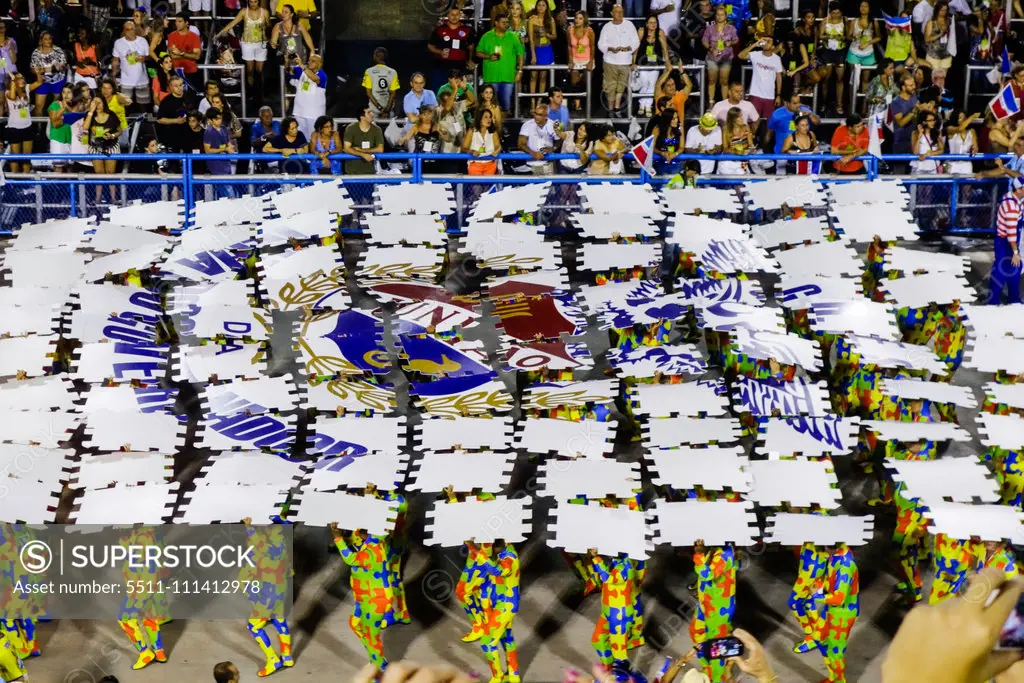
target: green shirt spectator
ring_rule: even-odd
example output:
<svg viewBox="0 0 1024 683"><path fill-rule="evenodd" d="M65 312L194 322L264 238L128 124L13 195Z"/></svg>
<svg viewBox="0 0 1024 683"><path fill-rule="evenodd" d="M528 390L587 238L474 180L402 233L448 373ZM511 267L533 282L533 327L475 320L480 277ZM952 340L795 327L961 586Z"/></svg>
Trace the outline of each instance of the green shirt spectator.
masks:
<svg viewBox="0 0 1024 683"><path fill-rule="evenodd" d="M368 105L363 110L358 120L348 125L345 129L343 137L343 152L360 157L354 160L348 160L344 162L344 173L354 175L367 175L376 173L374 155L384 151L384 135L380 128L373 123L374 113Z"/></svg>
<svg viewBox="0 0 1024 683"><path fill-rule="evenodd" d="M48 136L49 140L58 143L69 146L69 152L72 136L72 131L71 127L64 119L63 115L59 116L51 115ZM63 113L64 109L60 102L54 101L48 106L47 111L55 114L59 112ZM54 125L55 120L59 121L58 125Z"/></svg>
<svg viewBox="0 0 1024 683"><path fill-rule="evenodd" d="M476 50L477 57L482 61L483 71L483 83L511 83L515 81L524 53L524 48L517 34L507 30L508 26L507 16L498 18L495 28L488 31L482 36Z"/></svg>

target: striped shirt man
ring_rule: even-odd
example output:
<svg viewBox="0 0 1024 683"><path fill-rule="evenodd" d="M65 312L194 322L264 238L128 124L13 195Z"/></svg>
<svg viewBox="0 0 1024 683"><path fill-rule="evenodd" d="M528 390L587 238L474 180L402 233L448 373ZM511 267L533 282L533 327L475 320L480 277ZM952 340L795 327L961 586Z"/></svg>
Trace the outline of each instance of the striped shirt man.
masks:
<svg viewBox="0 0 1024 683"><path fill-rule="evenodd" d="M1016 242L1018 224L1021 218L1022 212L1022 201L1015 196L1013 190L1003 195L998 208L996 229L998 238L1005 239Z"/></svg>

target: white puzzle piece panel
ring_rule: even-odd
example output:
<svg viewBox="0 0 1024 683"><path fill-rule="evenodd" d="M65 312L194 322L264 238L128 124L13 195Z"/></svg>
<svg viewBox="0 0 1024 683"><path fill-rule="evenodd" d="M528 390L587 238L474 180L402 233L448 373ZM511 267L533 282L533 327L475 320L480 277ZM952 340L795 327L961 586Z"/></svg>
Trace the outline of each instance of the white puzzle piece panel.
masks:
<svg viewBox="0 0 1024 683"><path fill-rule="evenodd" d="M61 374L30 379L10 381L0 385L0 411L17 410L30 411L41 411L55 409L66 411L77 411L75 402L79 397L67 375Z"/></svg>
<svg viewBox="0 0 1024 683"><path fill-rule="evenodd" d="M446 216L454 212L456 208L454 193L450 185L446 183L421 183L379 184L374 185L375 202L378 214L435 214Z"/></svg>
<svg viewBox="0 0 1024 683"><path fill-rule="evenodd" d="M780 209L784 203L792 208L825 206L828 200L822 183L818 182L817 176L801 175L770 177L763 182L753 181L745 182L742 187L750 207L754 209Z"/></svg>
<svg viewBox="0 0 1024 683"><path fill-rule="evenodd" d="M53 355L56 349L54 337L29 336L21 337L0 338L0 377L16 377L20 371L26 373L27 378L39 377L47 373L54 363Z"/></svg>
<svg viewBox="0 0 1024 683"><path fill-rule="evenodd" d="M160 245L167 251L173 246L172 238L155 233L141 228L107 223L102 223L95 227L95 231L89 238L88 246L97 252L104 253L112 253L123 250L130 250L142 247Z"/></svg>
<svg viewBox="0 0 1024 683"><path fill-rule="evenodd" d="M164 388L159 386L133 387L127 384L120 385L108 386L91 385L85 396L85 404L82 410L86 414L104 410L109 411L139 413L162 412L173 412L178 392L177 388Z"/></svg>
<svg viewBox="0 0 1024 683"><path fill-rule="evenodd" d="M884 242L903 240L917 240L917 226L908 207L892 204L876 204L865 204L831 205L829 212L835 226L840 233L840 240L865 243L872 241L877 234Z"/></svg>
<svg viewBox="0 0 1024 683"><path fill-rule="evenodd" d="M60 325L61 312L57 306L46 307L10 306L0 306L0 329L0 335L18 336L33 335L50 337L55 335Z"/></svg>
<svg viewBox="0 0 1024 683"><path fill-rule="evenodd" d="M210 343L198 346L178 346L173 363L172 376L175 381L185 381L196 384L203 384L208 382L238 379L257 379L265 374L267 367L265 347L260 343L228 343L224 344Z"/></svg>
<svg viewBox="0 0 1024 683"><path fill-rule="evenodd" d="M995 382L990 382L983 385L983 392L992 403L1001 404L1018 409L1024 408L1024 383L1010 384L1003 384ZM2 390L4 386L0 386L0 399L2 399L3 394Z"/></svg>
<svg viewBox="0 0 1024 683"><path fill-rule="evenodd" d="M918 275L907 275L893 280L885 279L878 280L878 288L886 294L886 298L900 307L908 307L917 308L926 306L931 303L946 304L962 301L972 301L977 298L977 294L967 281L960 276L945 271Z"/></svg>
<svg viewBox="0 0 1024 683"><path fill-rule="evenodd" d="M624 500L633 499L638 491L642 488L640 463L617 462L611 459L552 460L542 463L538 471L538 483L542 488L540 495L556 498L558 500L568 500L581 496L591 499L599 499L611 496Z"/></svg>
<svg viewBox="0 0 1024 683"><path fill-rule="evenodd" d="M268 340L270 335L271 313L265 309L243 306L223 306L215 305L177 316L175 322L181 336L193 339L212 339L216 338L237 339Z"/></svg>
<svg viewBox="0 0 1024 683"><path fill-rule="evenodd" d="M665 376L702 375L707 369L707 363L701 350L695 344L677 343L653 347L645 346L627 350L617 348L608 350L606 356L612 368L625 377L641 379L652 378L657 374Z"/></svg>
<svg viewBox="0 0 1024 683"><path fill-rule="evenodd" d="M825 515L805 513L777 513L767 518L764 541L785 546L801 546L805 543L813 543L820 546L829 546L840 543L852 546L866 545L872 539L874 528L874 515L861 516L839 515Z"/></svg>
<svg viewBox="0 0 1024 683"><path fill-rule="evenodd" d="M1024 339L1024 303L1020 304L1006 304L997 306L962 304L960 310L965 315L964 322L970 329L971 337L1002 337L1007 336L1019 339Z"/></svg>
<svg viewBox="0 0 1024 683"><path fill-rule="evenodd" d="M8 486L2 487L5 491L11 486L17 486L24 481L33 481L43 483L55 490L59 490L61 485L69 481L75 455L74 449L57 449L19 444L0 444L0 479L18 479L18 483L8 482Z"/></svg>
<svg viewBox="0 0 1024 683"><path fill-rule="evenodd" d="M733 214L742 212L742 203L735 190L731 188L727 189L710 187L696 187L678 191L674 189L665 190L661 193L662 201L669 213L680 214L692 214L697 210L711 214L722 212Z"/></svg>
<svg viewBox="0 0 1024 683"><path fill-rule="evenodd" d="M861 424L862 428L866 429L876 434L881 441L913 442L925 440L934 441L971 441L971 435L961 427L953 423L941 422L905 422L897 420L864 420ZM979 420L985 415L979 414Z"/></svg>
<svg viewBox="0 0 1024 683"><path fill-rule="evenodd" d="M858 300L822 302L812 303L808 317L812 329L816 331L837 334L856 334L894 341L900 341L902 335L897 324L895 311L890 305L863 299Z"/></svg>
<svg viewBox="0 0 1024 683"><path fill-rule="evenodd" d="M85 455L80 458L70 487L76 489L103 489L114 485L127 486L161 485L170 482L173 476L174 455L170 453L148 452L119 452L99 455Z"/></svg>
<svg viewBox="0 0 1024 683"><path fill-rule="evenodd" d="M335 379L306 385L302 392L304 398L303 407L334 414L339 410L360 412L366 410L384 413L393 412L397 403L394 388L367 381L357 380L350 381Z"/></svg>
<svg viewBox="0 0 1024 683"><path fill-rule="evenodd" d="M448 418L423 419L415 428L414 444L425 451L438 452L453 450L480 450L503 451L513 447L513 421L511 417L468 417L457 416Z"/></svg>
<svg viewBox="0 0 1024 683"><path fill-rule="evenodd" d="M857 417L817 417L798 416L794 417L764 417L759 419L757 452L772 457L789 457L799 454L806 457L839 456L848 454L857 444L860 422Z"/></svg>
<svg viewBox="0 0 1024 683"><path fill-rule="evenodd" d="M295 415L276 415L264 414L250 416L242 413L226 418L214 415L205 416L198 422L194 446L215 451L242 451L266 448L279 452L290 452L295 442Z"/></svg>
<svg viewBox="0 0 1024 683"><path fill-rule="evenodd" d="M667 486L679 491L694 490L698 487L706 491L722 491L747 492L751 486L751 474L747 471L748 458L743 455L745 449L739 445L730 447L714 446L703 448L684 447L662 450L652 450L644 454L652 483L658 486Z"/></svg>
<svg viewBox="0 0 1024 683"><path fill-rule="evenodd" d="M118 383L130 383L133 379L146 383L156 383L165 376L170 352L170 346L134 345L110 342L84 344L74 352L69 375L74 379L93 384L101 384L108 380Z"/></svg>
<svg viewBox="0 0 1024 683"><path fill-rule="evenodd" d="M283 218L287 218L304 212L325 210L331 213L341 216L352 214L354 205L341 179L334 179L326 182L317 182L301 187L296 187L274 193L269 196L269 201L272 213Z"/></svg>
<svg viewBox="0 0 1024 683"><path fill-rule="evenodd" d="M433 280L439 274L444 262L444 251L430 247L381 246L372 245L360 255L355 274L357 278L378 279L386 278L401 279L422 279Z"/></svg>
<svg viewBox="0 0 1024 683"><path fill-rule="evenodd" d="M774 273L778 271L778 265L766 252L745 235L740 239L724 239L711 241L702 249L695 253L694 258L700 265L702 270L709 273L729 274L744 273Z"/></svg>
<svg viewBox="0 0 1024 683"><path fill-rule="evenodd" d="M813 383L801 378L792 381L770 380L756 380L744 376L738 378L733 391L733 404L736 411L742 413L748 412L755 416L776 416L787 417L804 415L813 416L822 416L832 413L827 384L823 381Z"/></svg>
<svg viewBox="0 0 1024 683"><path fill-rule="evenodd" d="M216 453L203 466L195 482L197 486L226 485L255 486L288 486L290 481L298 484L302 479L305 469L304 464L275 454L258 451L240 451L238 452Z"/></svg>
<svg viewBox="0 0 1024 683"><path fill-rule="evenodd" d="M855 354L859 356L861 366L876 366L880 368L906 368L911 370L926 371L932 374L944 375L947 371L946 367L930 347L855 335L850 335L845 338Z"/></svg>
<svg viewBox="0 0 1024 683"><path fill-rule="evenodd" d="M290 504L289 521L302 523L308 526L325 527L334 521L344 530L364 529L371 534L381 536L391 533L395 528L397 513L396 503L372 497L344 492L328 492L303 489L299 500Z"/></svg>
<svg viewBox="0 0 1024 683"><path fill-rule="evenodd" d="M786 326L782 308L755 307L743 304L727 302L721 302L697 309L697 317L699 326L703 329L709 329L717 331L733 331L741 328L752 330L774 331L779 334L785 334Z"/></svg>
<svg viewBox="0 0 1024 683"><path fill-rule="evenodd" d="M733 443L741 439L741 426L739 420L731 417L717 418L683 417L652 418L641 426L645 448L671 449L686 445L698 445L716 443Z"/></svg>
<svg viewBox="0 0 1024 683"><path fill-rule="evenodd" d="M112 275L118 275L126 273L131 270L143 271L163 262L168 255L165 247L161 245L147 245L103 256L98 256L86 264L82 272L82 279L88 282L100 282Z"/></svg>
<svg viewBox="0 0 1024 683"><path fill-rule="evenodd" d="M574 421L549 418L528 417L517 425L515 440L516 448L539 454L553 453L561 456L574 457L601 458L612 453L614 447L615 423L589 419Z"/></svg>
<svg viewBox="0 0 1024 683"><path fill-rule="evenodd" d="M796 275L784 275L776 286L776 302L784 308L795 310L808 310L813 302L824 302L855 300L863 296L862 286L859 278L847 277L824 277L813 275L800 274Z"/></svg>
<svg viewBox="0 0 1024 683"><path fill-rule="evenodd" d="M582 505L560 502L552 511L553 520L547 529L554 535L548 540L548 545L561 548L569 553L586 554L590 548L596 549L599 555L607 557L616 557L623 553L633 560L645 560L653 553L652 530L648 529L646 513L622 507L603 507L595 503Z"/></svg>
<svg viewBox="0 0 1024 683"><path fill-rule="evenodd" d="M1005 372L1013 375L1024 374L1024 339L1011 337L979 336L968 335L963 361L963 366L987 373Z"/></svg>
<svg viewBox="0 0 1024 683"><path fill-rule="evenodd" d="M840 241L798 246L787 250L781 250L774 253L781 272L788 276L814 276L836 278L859 276L864 265L856 249Z"/></svg>
<svg viewBox="0 0 1024 683"><path fill-rule="evenodd" d="M240 412L258 413L269 410L286 412L295 409L299 402L298 392L290 375L278 377L264 377L253 380L237 380L215 385L208 385L200 393L200 399L203 410L221 415L231 415ZM259 411L256 406L264 408Z"/></svg>
<svg viewBox="0 0 1024 683"><path fill-rule="evenodd" d="M661 245L657 243L632 243L628 244L610 243L588 243L583 243L577 264L579 270L603 273L615 269L627 269L635 267L654 267L660 265L662 257Z"/></svg>
<svg viewBox="0 0 1024 683"><path fill-rule="evenodd" d="M971 504L934 502L929 505L925 515L929 531L934 534L944 534L953 539L969 539L976 536L983 541L999 541L1008 540L1015 545L1024 544L1024 515L1019 508L1007 505L975 505Z"/></svg>
<svg viewBox="0 0 1024 683"><path fill-rule="evenodd" d="M47 249L22 252L10 252L3 255L0 263L3 270L10 271L7 282L14 287L69 287L83 279L90 256L76 252L57 249Z"/></svg>
<svg viewBox="0 0 1024 683"><path fill-rule="evenodd" d="M526 541L532 530L532 499L528 497L510 498L499 496L493 500L481 501L473 499L454 503L437 503L427 511L424 544L445 547L457 547L471 539L476 543L493 543L498 540L503 540L507 543L518 543Z"/></svg>
<svg viewBox="0 0 1024 683"><path fill-rule="evenodd" d="M431 493L439 493L451 485L456 492L468 493L476 489L486 492L495 493L505 488L509 483L517 454L484 452L478 453L454 452L452 453L424 453L412 463L409 474L409 480L405 488L410 491L421 491Z"/></svg>
<svg viewBox="0 0 1024 683"><path fill-rule="evenodd" d="M83 441L87 447L101 451L156 451L167 452L176 450L184 447L186 426L176 416L163 413L130 413L111 411L98 411L88 414Z"/></svg>
<svg viewBox="0 0 1024 683"><path fill-rule="evenodd" d="M291 250L276 254L268 254L261 257L259 268L261 278L273 280L289 280L314 274L319 270L329 275L344 277L344 263L342 253L333 245L327 246L312 246L296 251Z"/></svg>
<svg viewBox="0 0 1024 683"><path fill-rule="evenodd" d="M941 272L964 276L970 272L970 259L967 255L933 252L896 246L890 246L885 249L883 256L885 269L900 271L908 275L915 273L920 270L930 273L937 273Z"/></svg>
<svg viewBox="0 0 1024 683"><path fill-rule="evenodd" d="M67 412L35 411L8 410L0 412L0 442L31 445L37 444L47 448L56 448L62 443L69 441L84 418L82 414Z"/></svg>
<svg viewBox="0 0 1024 683"><path fill-rule="evenodd" d="M48 485L32 481L23 481L17 486L9 487L9 492L0 498L0 523L17 523L36 524L53 523L56 519L60 493L60 488L55 489Z"/></svg>
<svg viewBox="0 0 1024 683"><path fill-rule="evenodd" d="M995 447L1007 450L1019 450L1024 448L1024 419L1016 415L997 415L984 412L979 412L976 417L980 439L982 444L987 447Z"/></svg>
<svg viewBox="0 0 1024 683"><path fill-rule="evenodd" d="M657 219L664 215L660 201L660 196L648 185L601 183L579 183L578 190L582 206L593 213L612 214L627 213Z"/></svg>
<svg viewBox="0 0 1024 683"><path fill-rule="evenodd" d="M327 456L319 458L305 476L304 489L312 491L338 491L343 489L364 490L369 483L382 490L391 491L403 487L410 456L384 453L374 453L357 456Z"/></svg>
<svg viewBox="0 0 1024 683"><path fill-rule="evenodd" d="M109 223L126 226L136 227L148 230L156 230L160 228L178 229L184 221L184 200L170 201L144 202L138 200L123 206L111 206L104 220Z"/></svg>
<svg viewBox="0 0 1024 683"><path fill-rule="evenodd" d="M261 278L259 285L260 289L271 310L291 311L300 310L309 307L311 311L334 310L344 310L352 304L341 269L336 269L333 275L319 269L311 274L286 278Z"/></svg>
<svg viewBox="0 0 1024 683"><path fill-rule="evenodd" d="M448 241L445 222L437 215L414 214L400 215L368 215L363 216L363 233L368 244L387 245L425 245L435 247L445 246Z"/></svg>
<svg viewBox="0 0 1024 683"><path fill-rule="evenodd" d="M528 270L559 270L562 265L560 244L553 242L516 241L504 240L500 244L484 243L477 243L469 253L476 261L476 265L481 268L503 271L513 268Z"/></svg>
<svg viewBox="0 0 1024 683"><path fill-rule="evenodd" d="M520 212L531 214L540 209L545 203L553 183L545 182L520 185L510 185L497 190L495 185L491 191L483 193L476 201L469 218L469 222L484 221L490 221L497 217L513 216Z"/></svg>
<svg viewBox="0 0 1024 683"><path fill-rule="evenodd" d="M794 246L809 243L819 243L824 242L831 236L831 229L826 216L817 216L815 217L803 217L791 220L780 220L750 227L750 235L754 242L765 249L774 249L787 245Z"/></svg>
<svg viewBox="0 0 1024 683"><path fill-rule="evenodd" d="M712 242L726 240L740 240L749 239L746 231L749 226L726 219L715 219L705 215L677 215L669 219L666 238L667 243L677 244L682 251L689 253L699 253L705 250Z"/></svg>
<svg viewBox="0 0 1024 683"><path fill-rule="evenodd" d="M62 309L69 301L72 285L64 285L60 286L6 286L0 287L0 306L7 308L12 307L37 307Z"/></svg>
<svg viewBox="0 0 1024 683"><path fill-rule="evenodd" d="M162 524L171 518L179 487L178 483L152 484L144 486L128 486L120 485L109 488L87 490L76 502L76 510L69 514L70 520L77 524L125 525L130 524Z"/></svg>
<svg viewBox="0 0 1024 683"><path fill-rule="evenodd" d="M636 401L635 414L658 418L676 416L695 417L699 415L720 416L727 414L729 405L729 394L723 379L711 379L672 384L639 384L626 388L630 398Z"/></svg>
<svg viewBox="0 0 1024 683"><path fill-rule="evenodd" d="M181 313L190 313L193 307L204 308L214 306L221 306L242 307L250 305L250 298L254 296L253 282L245 280L226 280L216 283L206 283L177 287L167 294L167 310L168 314Z"/></svg>
<svg viewBox="0 0 1024 683"><path fill-rule="evenodd" d="M616 235L626 238L656 238L660 235L660 231L656 224L651 219L631 214L600 214L579 213L568 216L571 222L583 238L595 240L612 240Z"/></svg>
<svg viewBox="0 0 1024 683"><path fill-rule="evenodd" d="M619 383L617 379L604 379L600 380L547 382L528 386L523 392L521 406L524 410L533 409L550 409L560 407L582 407L588 404L600 404L612 402L617 395Z"/></svg>
<svg viewBox="0 0 1024 683"><path fill-rule="evenodd" d="M254 197L246 195L238 198L226 197L214 200L202 200L196 201L192 216L192 229L199 228L261 223L264 217L264 197Z"/></svg>
<svg viewBox="0 0 1024 683"><path fill-rule="evenodd" d="M944 382L932 382L914 379L905 379L901 380L886 378L880 380L879 390L892 397L907 400L922 399L934 402L954 405L969 408L977 408L977 403L971 387L951 384Z"/></svg>
<svg viewBox="0 0 1024 683"><path fill-rule="evenodd" d="M973 502L995 503L1000 501L999 485L987 467L974 456L959 457L944 457L934 460L915 461L886 458L885 466L894 481L904 485L899 494L906 499L917 499L926 504L943 501L968 503Z"/></svg>
<svg viewBox="0 0 1024 683"><path fill-rule="evenodd" d="M325 208L305 210L301 213L288 217L262 221L258 229L258 237L259 243L263 248L288 244L293 240L304 241L321 239L331 235L338 226L335 217Z"/></svg>
<svg viewBox="0 0 1024 683"><path fill-rule="evenodd" d="M94 218L67 218L69 219L50 220L36 224L23 224L15 229L13 242L6 251L23 251L33 249L76 249L80 247L89 239L87 232L102 229L103 225L97 226Z"/></svg>
<svg viewBox="0 0 1024 683"><path fill-rule="evenodd" d="M822 370L821 348L816 342L791 333L781 334L775 332L737 328L734 333L734 343L737 351L753 359L766 361L777 360L780 364L798 366L810 371Z"/></svg>
<svg viewBox="0 0 1024 683"><path fill-rule="evenodd" d="M406 449L406 420L405 416L395 417L354 415L337 417L319 417L315 422L310 422L308 428L310 436L309 453L318 453L360 455L364 453L380 453L398 455Z"/></svg>
<svg viewBox="0 0 1024 683"><path fill-rule="evenodd" d="M563 268L556 270L541 270L488 278L483 285L487 299L501 299L508 300L530 296L535 296L568 292L570 288L567 271Z"/></svg>
<svg viewBox="0 0 1024 683"><path fill-rule="evenodd" d="M652 513L658 518L654 524L656 545L666 544L676 547L692 547L697 540L702 540L707 547L721 546L728 543L743 547L755 545L761 540L754 503L746 501L741 502L689 500L674 502L658 499L654 501Z"/></svg>
<svg viewBox="0 0 1024 683"><path fill-rule="evenodd" d="M900 205L909 204L910 199L908 191L901 180L881 180L877 179L872 181L859 180L851 182L830 182L827 189L831 197L831 205L857 205L869 203L884 203Z"/></svg>
<svg viewBox="0 0 1024 683"><path fill-rule="evenodd" d="M502 379L491 379L481 384L476 381L477 377L470 375L473 384L461 383L462 378L453 378L454 384L447 379L436 380L413 386L410 390L414 405L419 409L432 416L476 416L498 412L508 412L513 409L514 401Z"/></svg>
<svg viewBox="0 0 1024 683"><path fill-rule="evenodd" d="M842 496L835 473L830 462L809 460L766 460L750 462L750 469L753 479L753 487L746 497L762 506L779 507L785 504L797 507L808 507L815 505L825 509L835 509L840 505Z"/></svg>
<svg viewBox="0 0 1024 683"><path fill-rule="evenodd" d="M281 509L285 504L288 497L288 489L292 482L283 482L275 485L243 486L229 484L223 485L197 486L193 491L184 493L181 503L175 512L175 523L194 524L239 523L246 518L251 518L256 525L273 523L275 518L281 515Z"/></svg>

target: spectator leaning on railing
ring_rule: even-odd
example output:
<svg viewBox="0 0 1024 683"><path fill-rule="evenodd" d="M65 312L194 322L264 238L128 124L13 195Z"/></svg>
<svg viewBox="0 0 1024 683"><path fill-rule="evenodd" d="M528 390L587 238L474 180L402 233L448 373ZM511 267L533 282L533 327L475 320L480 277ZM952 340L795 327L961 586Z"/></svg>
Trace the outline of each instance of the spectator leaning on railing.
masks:
<svg viewBox="0 0 1024 683"><path fill-rule="evenodd" d="M462 151L478 157L494 157L502 151L499 133L491 110L486 108L480 108L477 112L472 128L467 133L462 144ZM468 165L468 175L494 175L497 171L497 160L492 158L480 160L469 160Z"/></svg>
<svg viewBox="0 0 1024 683"><path fill-rule="evenodd" d="M384 148L384 136L380 128L374 124L374 113L368 105L361 111L359 119L346 127L343 137L343 148L345 153L357 156L358 160L347 160L344 164L344 172L348 175L363 175L375 173L375 154L383 152Z"/></svg>
<svg viewBox="0 0 1024 683"><path fill-rule="evenodd" d="M867 153L869 146L869 133L861 117L853 114L846 117L845 124L837 128L831 139L831 150L833 154L843 155L843 158L833 163L836 173L843 174L859 174L864 172L864 164L855 158L862 156Z"/></svg>
<svg viewBox="0 0 1024 683"><path fill-rule="evenodd" d="M715 116L711 112L706 112L701 117L697 125L690 128L687 132L684 144L686 153L693 154L717 155L721 153L723 145L722 138L722 131ZM706 175L714 173L716 164L713 160L700 160L701 174Z"/></svg>
<svg viewBox="0 0 1024 683"><path fill-rule="evenodd" d="M544 155L555 151L556 140L562 140L566 135L565 131L556 130L548 115L548 106L541 104L534 109L532 118L524 122L520 129L518 139L518 149L523 152L533 157L533 161L527 162L534 174L549 175L553 173L553 163L544 160Z"/></svg>
<svg viewBox="0 0 1024 683"><path fill-rule="evenodd" d="M338 133L334 128L334 121L329 116L320 116L313 125L315 129L310 144L309 152L317 156L319 160L311 165L311 171L315 173L328 173L334 175L340 174L342 165L340 160L328 158L332 155L339 154L343 148L343 144Z"/></svg>
<svg viewBox="0 0 1024 683"><path fill-rule="evenodd" d="M624 21L624 8L620 5L615 5L612 9L612 21L608 22L601 30L598 42L598 49L603 53L603 92L606 98L606 106L610 116L617 117L622 115L623 96L630 81L631 70L634 65L635 56L640 44L636 29L631 23Z"/></svg>

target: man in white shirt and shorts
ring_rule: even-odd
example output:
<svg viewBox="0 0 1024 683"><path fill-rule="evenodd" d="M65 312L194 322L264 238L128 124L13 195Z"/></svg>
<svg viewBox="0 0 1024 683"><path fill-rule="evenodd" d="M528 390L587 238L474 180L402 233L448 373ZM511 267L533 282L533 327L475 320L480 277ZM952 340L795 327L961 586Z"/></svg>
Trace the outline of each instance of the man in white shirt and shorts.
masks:
<svg viewBox="0 0 1024 683"><path fill-rule="evenodd" d="M116 40L113 46L111 67L113 76L118 80L120 93L132 101L132 107L144 113L152 102L150 83L145 61L149 53L149 44L147 40L137 35L135 23L131 20L124 22L122 37Z"/></svg>

